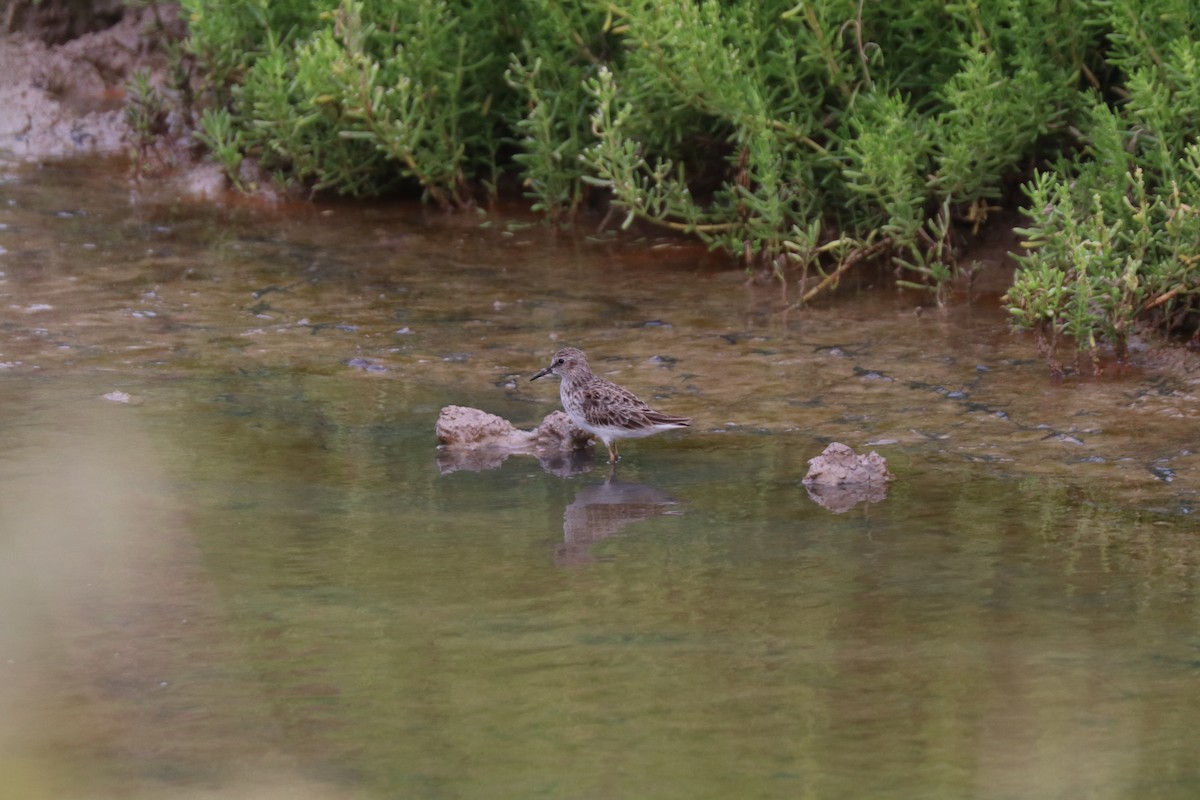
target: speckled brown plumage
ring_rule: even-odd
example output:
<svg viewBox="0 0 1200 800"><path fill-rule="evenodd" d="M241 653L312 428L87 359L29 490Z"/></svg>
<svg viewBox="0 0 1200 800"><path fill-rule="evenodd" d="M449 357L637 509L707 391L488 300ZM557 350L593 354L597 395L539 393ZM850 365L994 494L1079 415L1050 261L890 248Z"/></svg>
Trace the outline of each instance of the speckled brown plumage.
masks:
<svg viewBox="0 0 1200 800"><path fill-rule="evenodd" d="M551 373L561 377L560 396L564 409L577 426L594 434L604 443L608 451L610 464L620 458L616 445L617 439L647 436L660 431L690 426L690 418L671 415L654 409L626 389L593 374L583 352L574 348L564 348L557 352L548 366L533 376L531 382Z"/></svg>

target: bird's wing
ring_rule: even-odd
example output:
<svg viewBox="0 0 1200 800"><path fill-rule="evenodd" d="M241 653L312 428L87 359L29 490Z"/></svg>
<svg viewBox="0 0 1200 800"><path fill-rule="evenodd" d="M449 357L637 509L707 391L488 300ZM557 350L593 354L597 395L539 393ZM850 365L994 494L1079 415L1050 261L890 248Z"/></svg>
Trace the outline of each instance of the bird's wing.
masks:
<svg viewBox="0 0 1200 800"><path fill-rule="evenodd" d="M678 417L654 410L646 403L624 388L605 380L598 380L584 390L585 403L584 412L585 420L593 426L627 428L633 430L650 428L660 424L674 424L685 426L691 421L687 418Z"/></svg>

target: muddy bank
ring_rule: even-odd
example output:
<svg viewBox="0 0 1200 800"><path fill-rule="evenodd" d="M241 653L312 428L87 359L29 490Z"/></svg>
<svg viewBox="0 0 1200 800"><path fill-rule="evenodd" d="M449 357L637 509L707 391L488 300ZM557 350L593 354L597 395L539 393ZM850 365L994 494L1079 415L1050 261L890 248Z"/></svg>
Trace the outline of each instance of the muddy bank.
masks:
<svg viewBox="0 0 1200 800"><path fill-rule="evenodd" d="M162 3L150 8L126 8L120 3L92 3L86 13L65 5L16 3L6 8L0 42L0 152L25 161L77 156L125 154L133 145L134 137L126 118L127 82L137 69L160 73L167 63L157 44L164 38L150 32L179 27L177 6Z"/></svg>

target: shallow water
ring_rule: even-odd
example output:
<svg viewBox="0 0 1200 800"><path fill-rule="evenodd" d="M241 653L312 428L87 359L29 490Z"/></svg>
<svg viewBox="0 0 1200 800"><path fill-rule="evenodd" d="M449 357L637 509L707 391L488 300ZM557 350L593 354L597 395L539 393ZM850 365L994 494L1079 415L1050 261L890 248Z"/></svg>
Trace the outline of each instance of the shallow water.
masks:
<svg viewBox="0 0 1200 800"><path fill-rule="evenodd" d="M1193 798L1200 792L1200 624L1195 373L1186 353L1148 352L1123 373L1085 381L1052 380L1028 343L1009 333L984 276L980 297L917 315L914 298L856 285L821 307L783 314L776 289L754 289L689 245L557 234L498 216L445 217L411 206L302 206L273 211L195 207L166 195L132 195L116 167L64 165L6 174L0 190L0 608L0 768L12 797L774 797ZM516 455L492 471L451 471L431 432L444 404L474 405L531 427L558 404L554 385L526 380L564 343L586 348L597 369L672 412L696 417L694 430L628 442L614 481L601 466L564 477ZM835 515L811 500L801 484L807 461L832 439L885 454L897 478L885 500Z"/></svg>

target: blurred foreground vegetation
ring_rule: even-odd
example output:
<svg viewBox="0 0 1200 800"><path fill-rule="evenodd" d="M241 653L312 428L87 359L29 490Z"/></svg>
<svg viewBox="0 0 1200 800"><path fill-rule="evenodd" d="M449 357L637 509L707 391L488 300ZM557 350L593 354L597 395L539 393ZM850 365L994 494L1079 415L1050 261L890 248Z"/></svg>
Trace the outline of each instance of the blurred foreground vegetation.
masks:
<svg viewBox="0 0 1200 800"><path fill-rule="evenodd" d="M245 183L247 158L285 184L365 197L412 186L445 209L468 206L517 185L548 220L566 224L584 207L605 209L624 226L638 218L695 236L798 289L797 302L811 299L864 259L886 259L905 285L928 288L939 301L962 270L959 254L998 209L1024 208L1027 249L1006 300L1016 325L1033 330L1052 365L1061 340L1095 360L1105 342L1122 352L1128 336L1146 321L1185 336L1197 328L1200 159L1195 136L1200 104L1200 7L1190 0L998 0L991 2L816 0L695 2L506 0L487 4L462 0L182 0L190 34L179 51L178 90L203 142L236 182Z"/></svg>

